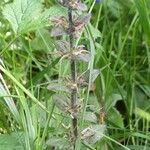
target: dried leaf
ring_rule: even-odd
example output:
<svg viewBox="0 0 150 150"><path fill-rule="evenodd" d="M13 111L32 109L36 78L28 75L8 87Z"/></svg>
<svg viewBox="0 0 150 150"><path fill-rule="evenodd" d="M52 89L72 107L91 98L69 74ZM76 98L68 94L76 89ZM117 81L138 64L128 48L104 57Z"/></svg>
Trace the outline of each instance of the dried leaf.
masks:
<svg viewBox="0 0 150 150"><path fill-rule="evenodd" d="M81 132L81 138L83 141L84 142L90 144L94 144L101 139L102 139L104 133L106 129L106 126L104 125L94 125L92 126L91 126L85 129Z"/></svg>
<svg viewBox="0 0 150 150"><path fill-rule="evenodd" d="M70 91L66 86L56 83L52 83L48 85L47 89L55 92L59 92L58 91L70 93Z"/></svg>
<svg viewBox="0 0 150 150"><path fill-rule="evenodd" d="M64 96L66 95L60 94L54 94L56 95L52 95L54 96L52 97L55 104L57 108L59 108L61 111L66 112L67 112L70 107L70 106L69 102L68 97Z"/></svg>

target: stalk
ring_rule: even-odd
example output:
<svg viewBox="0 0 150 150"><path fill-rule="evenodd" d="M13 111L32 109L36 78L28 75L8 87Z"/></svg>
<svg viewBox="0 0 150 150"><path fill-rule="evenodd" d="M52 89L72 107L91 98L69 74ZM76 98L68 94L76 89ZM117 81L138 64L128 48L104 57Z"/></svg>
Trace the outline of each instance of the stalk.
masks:
<svg viewBox="0 0 150 150"><path fill-rule="evenodd" d="M77 117L75 113L76 112L77 100L77 90L78 89L74 88L71 93L71 105L73 112L74 110L74 115L72 119L72 126L73 142L75 148L75 146L76 140L78 135L77 122L78 122ZM74 27L72 15L72 9L70 8L68 8L68 12L69 28L69 34L68 32L69 36L70 52L72 53L74 46L74 37L73 33ZM75 83L76 85L77 78L76 65L76 61L72 59L71 58L70 63L71 79L74 85Z"/></svg>

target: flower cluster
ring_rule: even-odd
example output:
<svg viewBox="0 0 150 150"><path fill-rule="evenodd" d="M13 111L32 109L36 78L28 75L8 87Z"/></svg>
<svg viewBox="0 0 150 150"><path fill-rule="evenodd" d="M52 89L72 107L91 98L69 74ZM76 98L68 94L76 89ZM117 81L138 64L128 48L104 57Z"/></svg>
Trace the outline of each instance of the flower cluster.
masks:
<svg viewBox="0 0 150 150"><path fill-rule="evenodd" d="M72 31L69 30L69 22L68 24L69 20L66 17L62 16L58 16L54 18L51 19L52 24L53 22L54 27L51 32L51 36L56 37L56 36L60 36L66 34L70 34L68 33L72 32L75 37L78 38L80 35L82 31L82 30L87 23L89 22L91 15L89 14L83 14L85 15L81 15L77 17L74 17L73 22L73 26Z"/></svg>
<svg viewBox="0 0 150 150"><path fill-rule="evenodd" d="M77 10L86 11L87 9L86 5L80 2L82 1L79 0L60 0L58 1L62 6L70 8L73 10Z"/></svg>

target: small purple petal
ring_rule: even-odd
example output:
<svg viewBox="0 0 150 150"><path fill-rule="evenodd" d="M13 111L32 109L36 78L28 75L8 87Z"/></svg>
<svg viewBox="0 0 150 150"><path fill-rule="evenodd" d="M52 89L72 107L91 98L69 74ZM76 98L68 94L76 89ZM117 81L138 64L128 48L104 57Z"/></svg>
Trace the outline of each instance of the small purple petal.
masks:
<svg viewBox="0 0 150 150"><path fill-rule="evenodd" d="M96 4L99 4L101 0L95 0Z"/></svg>

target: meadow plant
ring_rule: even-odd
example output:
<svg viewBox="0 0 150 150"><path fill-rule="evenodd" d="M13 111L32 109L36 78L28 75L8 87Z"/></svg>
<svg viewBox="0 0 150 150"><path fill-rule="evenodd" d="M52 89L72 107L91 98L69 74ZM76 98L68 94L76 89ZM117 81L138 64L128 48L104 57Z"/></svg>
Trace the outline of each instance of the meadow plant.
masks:
<svg viewBox="0 0 150 150"><path fill-rule="evenodd" d="M77 68L77 64L81 62L81 61L87 63L90 61L91 56L90 51L86 50L85 46L76 44L77 40L80 36L86 24L87 25L90 20L91 16L91 14L83 12L87 10L87 9L86 5L82 3L78 0L58 0L59 4L67 9L67 16L59 16L51 18L51 23L52 21L53 27L51 33L52 38L53 37L58 37L62 36L67 35L66 40L59 40L55 41L55 46L58 52L56 53L63 59L67 59L70 63L70 75L64 79L63 80L65 83L62 85L56 83L48 85L48 89L54 91L63 92L63 95L62 93L58 93L53 95L53 99L56 106L61 110L65 112L70 114L71 118L72 125L70 133L70 139L73 144L75 149L75 144L78 137L78 113L79 113L82 106L79 99L80 95L80 88L84 88L88 86L90 70L87 70L79 75L78 76ZM97 70L91 70L92 78L95 80L99 73L99 71Z"/></svg>

